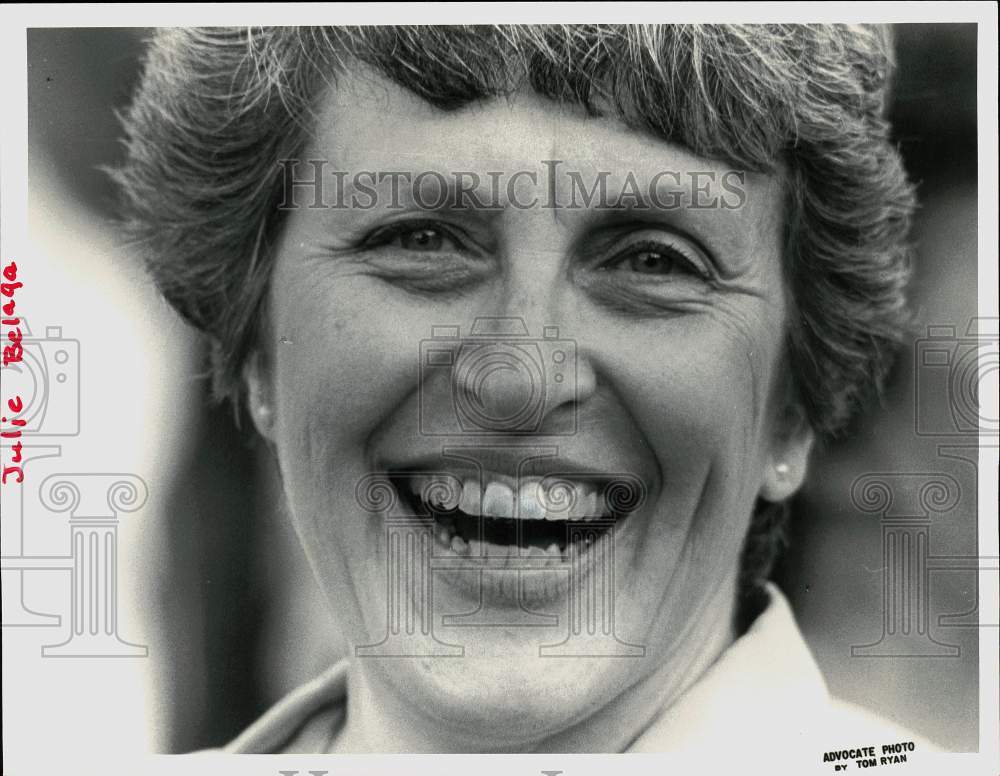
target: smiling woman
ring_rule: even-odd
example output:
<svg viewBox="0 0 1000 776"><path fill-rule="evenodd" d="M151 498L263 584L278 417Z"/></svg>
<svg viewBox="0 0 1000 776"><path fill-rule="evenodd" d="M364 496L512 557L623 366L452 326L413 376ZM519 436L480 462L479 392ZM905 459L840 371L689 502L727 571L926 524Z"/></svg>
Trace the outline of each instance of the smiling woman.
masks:
<svg viewBox="0 0 1000 776"><path fill-rule="evenodd" d="M125 118L129 158L118 172L129 229L166 298L214 343L217 392L244 407L277 460L290 514L311 566L352 646L352 656L280 704L230 746L231 751L646 751L715 747L720 733L766 752L777 738L810 758L844 735L880 736L888 728L830 699L778 588L765 583L783 527L785 502L802 484L815 434L834 434L881 383L905 324L906 236L913 196L881 115L891 50L881 29L829 26L173 29L155 36L135 102ZM341 185L357 171L371 171L364 206L317 206L289 160L312 161L311 185ZM463 183L426 197L421 181L456 179Z"/></svg>

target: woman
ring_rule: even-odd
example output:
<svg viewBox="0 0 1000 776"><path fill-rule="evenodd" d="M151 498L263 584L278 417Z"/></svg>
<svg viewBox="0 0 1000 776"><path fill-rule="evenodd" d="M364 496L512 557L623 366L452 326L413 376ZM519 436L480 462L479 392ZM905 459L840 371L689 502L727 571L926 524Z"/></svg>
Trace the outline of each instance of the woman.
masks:
<svg viewBox="0 0 1000 776"><path fill-rule="evenodd" d="M906 235L914 199L882 113L891 62L883 30L834 26L662 26L629 27L381 28L170 30L156 35L126 124L128 158L118 173L129 227L165 297L213 342L217 393L245 409L278 461L288 508L315 574L353 648L350 657L282 703L232 744L230 751L654 751L717 747L721 735L744 755L780 744L808 758L886 733L877 723L831 700L780 592L766 581L783 528L786 501L802 484L815 435L833 435L881 384L905 325Z"/></svg>

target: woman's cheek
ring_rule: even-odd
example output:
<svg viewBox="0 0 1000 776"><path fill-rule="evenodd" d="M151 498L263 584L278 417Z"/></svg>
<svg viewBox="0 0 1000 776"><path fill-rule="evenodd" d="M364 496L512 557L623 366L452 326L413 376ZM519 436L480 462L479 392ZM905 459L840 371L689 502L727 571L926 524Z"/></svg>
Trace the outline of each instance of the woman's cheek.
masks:
<svg viewBox="0 0 1000 776"><path fill-rule="evenodd" d="M358 442L414 390L417 374L419 339L416 327L424 321L412 311L388 304L374 279L349 277L332 286L327 283L314 284L299 295L285 290L282 297L302 300L295 311L287 311L285 332L276 331L277 377L284 406L311 422L326 418L326 431L343 442ZM412 341L406 332L413 332Z"/></svg>
<svg viewBox="0 0 1000 776"><path fill-rule="evenodd" d="M617 389L648 431L647 438L678 459L723 450L739 440L749 445L755 432L754 419L760 414L770 372L768 364L772 347L760 337L751 338L704 318L698 325L661 327L645 336L631 336L618 347L611 347L620 355L608 365Z"/></svg>

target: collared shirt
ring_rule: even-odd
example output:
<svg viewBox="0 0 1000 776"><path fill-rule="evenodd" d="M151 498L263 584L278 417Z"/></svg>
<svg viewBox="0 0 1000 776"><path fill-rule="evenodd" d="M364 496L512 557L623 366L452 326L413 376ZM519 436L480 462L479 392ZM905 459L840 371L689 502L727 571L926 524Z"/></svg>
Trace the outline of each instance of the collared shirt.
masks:
<svg viewBox="0 0 1000 776"><path fill-rule="evenodd" d="M762 762L783 763L794 773L793 763L812 766L824 764L833 773L827 754L842 763L871 746L879 757L882 745L913 741L923 752L934 748L907 731L860 708L831 697L819 669L799 629L787 600L774 585L767 585L768 603L750 626L678 700L662 712L630 746L628 752L667 752L691 754L716 760L731 758L746 763ZM292 692L225 748L230 753L312 753L330 751L345 721L349 662L345 658L315 680Z"/></svg>

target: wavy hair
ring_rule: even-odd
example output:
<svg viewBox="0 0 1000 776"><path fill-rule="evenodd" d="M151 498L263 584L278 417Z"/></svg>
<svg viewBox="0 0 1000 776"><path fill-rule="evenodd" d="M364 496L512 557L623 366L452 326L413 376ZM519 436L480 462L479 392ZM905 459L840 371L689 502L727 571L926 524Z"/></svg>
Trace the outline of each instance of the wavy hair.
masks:
<svg viewBox="0 0 1000 776"><path fill-rule="evenodd" d="M629 126L746 170L782 173L786 184L784 267L792 304L785 354L797 400L813 429L834 436L864 402L880 390L907 325L904 289L909 274L907 236L914 197L884 114L893 55L889 34L881 27L830 25L576 25L572 26L408 26L301 28L200 28L160 30L152 37L135 100L123 115L127 159L113 174L122 194L123 224L167 300L212 342L215 394L240 401L242 363L255 343L272 262L270 246L282 220L280 159L295 158L311 131L317 100L342 72L360 62L446 112L480 100L508 95L526 86L551 100L579 104L592 114L612 114ZM758 510L760 529L747 538L752 578L769 567L780 522Z"/></svg>

